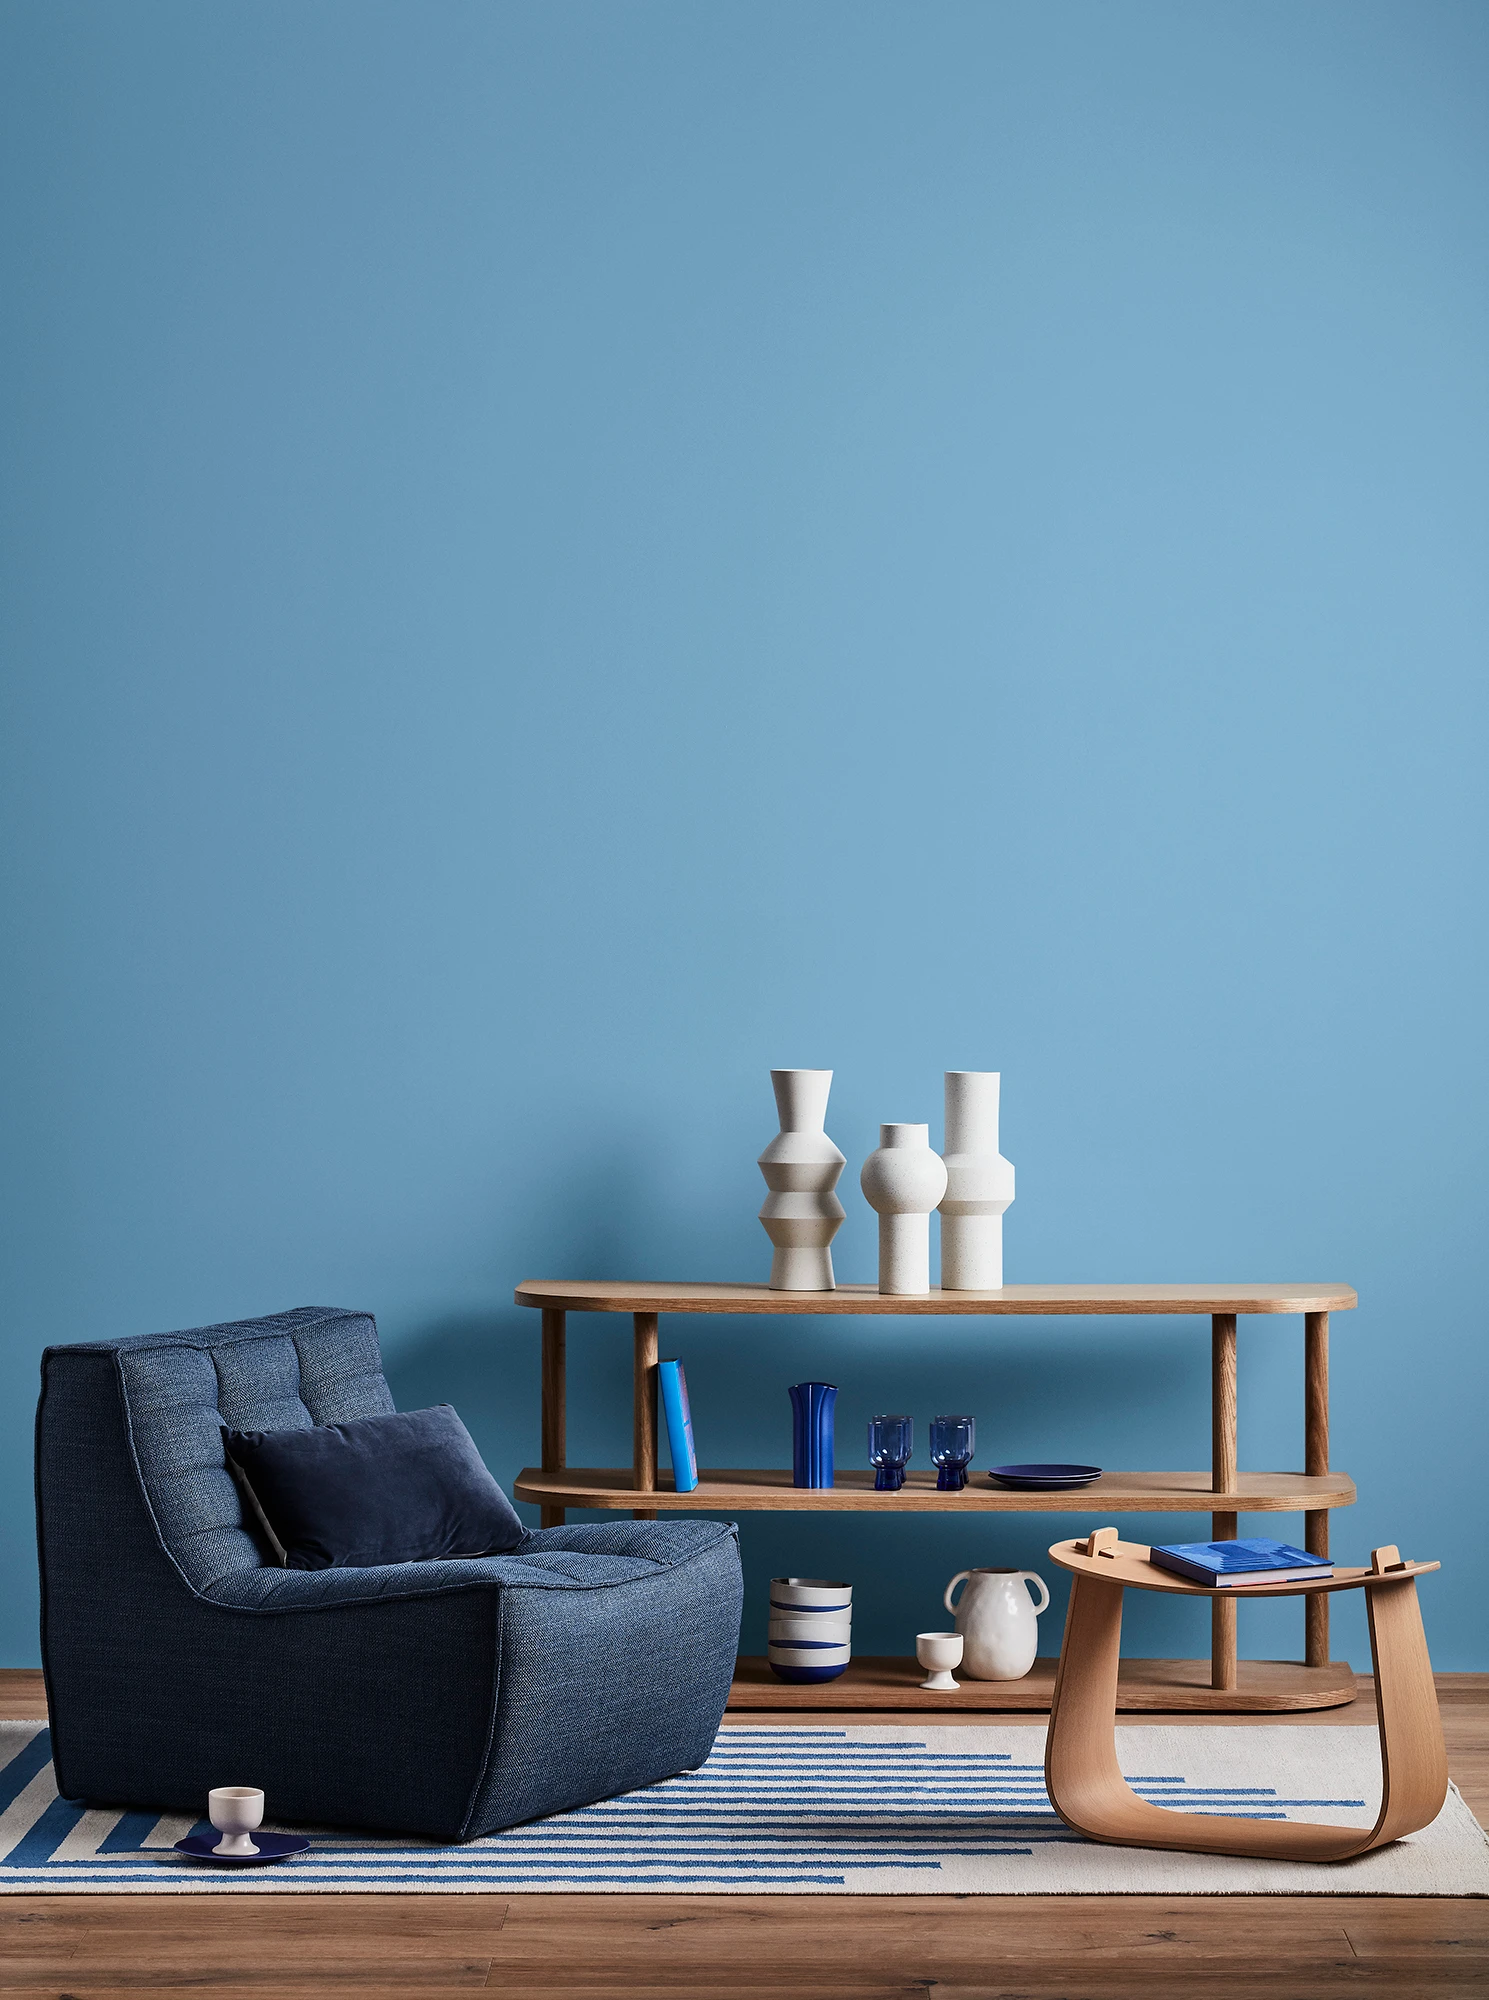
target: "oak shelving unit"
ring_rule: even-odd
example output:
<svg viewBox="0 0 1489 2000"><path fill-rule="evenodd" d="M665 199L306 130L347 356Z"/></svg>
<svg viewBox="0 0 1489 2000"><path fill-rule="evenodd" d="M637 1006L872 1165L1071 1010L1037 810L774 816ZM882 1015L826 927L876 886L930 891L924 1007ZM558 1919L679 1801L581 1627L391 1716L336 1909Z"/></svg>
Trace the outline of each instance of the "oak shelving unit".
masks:
<svg viewBox="0 0 1489 2000"><path fill-rule="evenodd" d="M516 1495L540 1506L544 1526L560 1524L569 1507L629 1512L644 1520L664 1511L731 1514L759 1510L882 1513L1209 1513L1215 1540L1235 1537L1240 1513L1303 1512L1307 1548L1328 1555L1330 1511L1356 1499L1351 1478L1329 1469L1328 1356L1329 1314L1356 1306L1356 1292L1341 1284L1007 1286L998 1291L885 1296L870 1286L841 1285L831 1293L783 1293L752 1285L529 1280L516 1288L516 1303L542 1311L542 1464L519 1474ZM840 1472L832 1489L796 1489L788 1468L702 1470L698 1488L680 1495L657 1465L658 1319L664 1311L694 1314L963 1316L1208 1315L1212 1327L1212 1450L1210 1471L1115 1471L1071 1493L1022 1493L975 1480L959 1492L939 1492L930 1473L913 1473L898 1493L875 1493L869 1471ZM1210 1661L1124 1661L1118 1697L1122 1708L1275 1711L1335 1706L1353 1699L1355 1688L1349 1665L1329 1660L1328 1594L1306 1596L1304 1662L1237 1662L1235 1599L1213 1600ZM1237 1318L1255 1314L1304 1316L1305 1471L1240 1472L1237 1453ZM630 1469L569 1468L565 1450L566 1315L573 1311L631 1315L633 1322L633 1451ZM957 1694L922 1694L915 1660L857 1660L840 1680L805 1689L776 1682L760 1661L741 1659L731 1707L963 1709L971 1711L1047 1709L1054 1679L1054 1662L1041 1660L1027 1680L1013 1683L964 1682Z"/></svg>

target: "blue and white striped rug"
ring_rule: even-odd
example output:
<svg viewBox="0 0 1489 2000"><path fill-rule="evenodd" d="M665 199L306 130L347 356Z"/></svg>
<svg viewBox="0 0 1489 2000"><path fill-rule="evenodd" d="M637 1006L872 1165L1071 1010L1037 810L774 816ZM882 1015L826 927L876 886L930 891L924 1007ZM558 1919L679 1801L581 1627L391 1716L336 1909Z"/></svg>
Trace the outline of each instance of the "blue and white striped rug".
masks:
<svg viewBox="0 0 1489 2000"><path fill-rule="evenodd" d="M1337 1867L1255 1862L1096 1846L1071 1833L1051 1810L1043 1784L1043 1726L726 1727L704 1768L639 1792L458 1846L312 1830L312 1849L278 1865L237 1872L190 1863L172 1851L174 1842L208 1824L177 1815L86 1809L57 1798L44 1725L0 1724L0 1887L11 1892L278 1894L311 1892L950 1893L1332 1893L1489 1894L1489 1844L1455 1791L1435 1826L1378 1854ZM1380 1789L1374 1728L1203 1727L1119 1729L1122 1766L1140 1796L1191 1810L1371 1825Z"/></svg>

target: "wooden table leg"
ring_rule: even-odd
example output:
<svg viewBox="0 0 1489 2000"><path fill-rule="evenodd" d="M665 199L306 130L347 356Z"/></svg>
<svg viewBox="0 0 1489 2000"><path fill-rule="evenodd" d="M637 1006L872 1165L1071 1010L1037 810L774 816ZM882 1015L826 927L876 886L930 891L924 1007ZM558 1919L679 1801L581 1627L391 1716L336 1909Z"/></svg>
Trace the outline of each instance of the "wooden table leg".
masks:
<svg viewBox="0 0 1489 2000"><path fill-rule="evenodd" d="M1305 1472L1310 1475L1322 1475L1329 1471L1329 1392L1328 1371L1329 1315L1325 1312L1305 1314ZM1329 1595L1316 1593L1305 1598L1305 1660L1308 1667L1327 1667L1330 1654ZM1330 1549L1330 1515L1327 1508L1305 1512L1305 1547L1309 1552L1327 1557Z"/></svg>
<svg viewBox="0 0 1489 2000"><path fill-rule="evenodd" d="M1212 1491L1234 1491L1237 1477L1237 1322L1235 1314L1212 1315ZM1226 1691L1237 1686L1237 1601L1227 1593L1218 1593L1211 1607L1212 1689ZM1212 1540L1234 1540L1238 1533L1238 1515L1234 1512L1212 1513Z"/></svg>
<svg viewBox="0 0 1489 2000"><path fill-rule="evenodd" d="M1414 1578L1366 1592L1385 1791L1371 1845L1378 1845L1429 1825L1441 1809L1447 1793L1448 1773L1440 1713ZM1372 1552L1372 1570L1380 1575L1400 1560L1397 1548L1389 1546Z"/></svg>
<svg viewBox="0 0 1489 2000"><path fill-rule="evenodd" d="M566 1467L566 1313L562 1310L544 1308L542 1314L541 1464L544 1472L558 1472ZM556 1506L543 1506L540 1510L541 1527L546 1528L565 1525L566 1509Z"/></svg>
<svg viewBox="0 0 1489 2000"><path fill-rule="evenodd" d="M655 1493L657 1481L657 1448L658 1314L634 1313L633 1414L633 1487L638 1492ZM656 1509L633 1509L633 1519L656 1520Z"/></svg>

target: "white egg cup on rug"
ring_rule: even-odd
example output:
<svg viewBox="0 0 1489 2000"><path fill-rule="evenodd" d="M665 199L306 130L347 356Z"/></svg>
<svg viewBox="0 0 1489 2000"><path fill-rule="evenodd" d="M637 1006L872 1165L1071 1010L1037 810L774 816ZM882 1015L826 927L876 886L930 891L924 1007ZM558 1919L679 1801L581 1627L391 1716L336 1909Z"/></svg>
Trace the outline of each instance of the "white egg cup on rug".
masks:
<svg viewBox="0 0 1489 2000"><path fill-rule="evenodd" d="M881 1146L864 1162L860 1177L863 1194L879 1215L879 1290L882 1295L922 1295L930 1291L929 1216L946 1192L947 1170L941 1158L929 1149L929 1125L901 1123L881 1123Z"/></svg>
<svg viewBox="0 0 1489 2000"><path fill-rule="evenodd" d="M224 1787L211 1790L208 1795L208 1816L212 1825L223 1836L212 1852L227 1858L243 1858L257 1856L262 1850L251 1841L250 1835L260 1827L264 1815L265 1795L261 1789L243 1787Z"/></svg>
<svg viewBox="0 0 1489 2000"><path fill-rule="evenodd" d="M1013 1166L1000 1155L998 1139L1000 1072L945 1072L945 1141L946 1191L941 1203L941 1287L945 1290L997 1290L1003 1287L1003 1213L1014 1199L1015 1175Z"/></svg>
<svg viewBox="0 0 1489 2000"><path fill-rule="evenodd" d="M845 1211L834 1190L846 1158L825 1133L825 1115L833 1072L829 1070L773 1070L771 1074L781 1129L757 1161L769 1191L758 1216L774 1248L769 1288L784 1291L832 1291L835 1287L830 1244L845 1218Z"/></svg>

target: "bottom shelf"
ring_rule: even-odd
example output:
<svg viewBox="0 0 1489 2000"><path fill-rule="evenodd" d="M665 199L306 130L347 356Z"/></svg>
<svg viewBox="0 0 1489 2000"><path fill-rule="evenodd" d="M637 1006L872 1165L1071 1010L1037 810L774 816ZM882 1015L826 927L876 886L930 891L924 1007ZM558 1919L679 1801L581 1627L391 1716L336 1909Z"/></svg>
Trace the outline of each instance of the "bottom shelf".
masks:
<svg viewBox="0 0 1489 2000"><path fill-rule="evenodd" d="M1027 1676L1015 1682L981 1682L963 1678L956 1692L929 1692L918 1687L926 1672L912 1657L866 1657L855 1659L836 1681L804 1685L783 1683L771 1673L764 1657L739 1657L727 1707L732 1711L777 1709L801 1712L908 1711L937 1714L1048 1711L1052 1700L1057 1660L1041 1657ZM1240 1660L1237 1688L1223 1692L1211 1689L1209 1660L1122 1660L1119 1675L1119 1711L1242 1713L1299 1711L1344 1705L1356 1697L1355 1677L1346 1662L1313 1669L1294 1662Z"/></svg>

